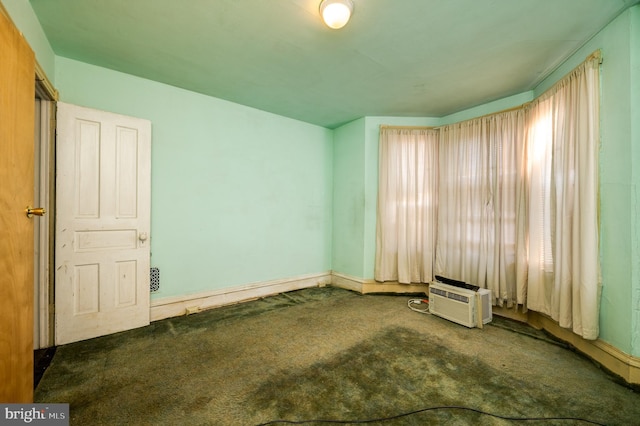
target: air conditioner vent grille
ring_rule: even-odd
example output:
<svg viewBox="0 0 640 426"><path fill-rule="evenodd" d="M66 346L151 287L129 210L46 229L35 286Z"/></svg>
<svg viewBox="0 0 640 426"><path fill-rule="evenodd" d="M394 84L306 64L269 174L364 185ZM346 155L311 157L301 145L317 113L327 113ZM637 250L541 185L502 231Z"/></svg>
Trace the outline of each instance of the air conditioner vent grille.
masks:
<svg viewBox="0 0 640 426"><path fill-rule="evenodd" d="M445 297L447 296L447 292L444 290L443 290L436 288L431 287L430 290L431 293L434 294Z"/></svg>
<svg viewBox="0 0 640 426"><path fill-rule="evenodd" d="M447 295L448 298L454 300L462 302L468 304L469 302L469 298L465 296L458 294L450 292Z"/></svg>

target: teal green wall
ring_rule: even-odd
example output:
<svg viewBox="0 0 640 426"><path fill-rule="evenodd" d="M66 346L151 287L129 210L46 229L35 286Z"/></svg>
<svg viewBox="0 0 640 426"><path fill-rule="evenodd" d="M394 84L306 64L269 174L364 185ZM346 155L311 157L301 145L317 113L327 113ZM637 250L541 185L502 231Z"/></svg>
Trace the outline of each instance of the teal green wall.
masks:
<svg viewBox="0 0 640 426"><path fill-rule="evenodd" d="M54 78L55 70L55 55L47 38L28 0L1 0L1 1L17 28L21 31L36 55L36 59L44 71L51 82L55 84Z"/></svg>
<svg viewBox="0 0 640 426"><path fill-rule="evenodd" d="M365 162L365 151L363 135L365 126L365 119L361 118L342 126L334 131L333 166L333 178L334 182L333 195L333 232L332 255L332 269L337 272L361 278L364 274L364 238L365 184L364 180Z"/></svg>
<svg viewBox="0 0 640 426"><path fill-rule="evenodd" d="M56 59L56 85L63 102L149 119L152 123L152 230L151 235L152 265L161 268L161 289L153 298L190 294L258 282L329 271L331 267L332 132L327 129L166 85L64 58Z"/></svg>

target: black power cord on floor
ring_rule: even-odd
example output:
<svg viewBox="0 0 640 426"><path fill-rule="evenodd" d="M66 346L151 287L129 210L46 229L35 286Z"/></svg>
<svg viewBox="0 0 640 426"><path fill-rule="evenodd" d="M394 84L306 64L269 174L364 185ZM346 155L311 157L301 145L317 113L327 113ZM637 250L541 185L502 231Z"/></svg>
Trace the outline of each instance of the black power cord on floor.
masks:
<svg viewBox="0 0 640 426"><path fill-rule="evenodd" d="M504 416L487 412L477 409L461 406L436 406L425 408L388 417L359 420L328 420L322 419L294 421L288 420L275 420L260 424L256 426L264 426L280 424L311 424L315 423L320 424L362 424L388 421L429 411L442 410L460 410L469 411L509 421L518 421L522 422L529 421L578 421L599 426L606 426L605 424L582 418L576 417L520 417Z"/></svg>

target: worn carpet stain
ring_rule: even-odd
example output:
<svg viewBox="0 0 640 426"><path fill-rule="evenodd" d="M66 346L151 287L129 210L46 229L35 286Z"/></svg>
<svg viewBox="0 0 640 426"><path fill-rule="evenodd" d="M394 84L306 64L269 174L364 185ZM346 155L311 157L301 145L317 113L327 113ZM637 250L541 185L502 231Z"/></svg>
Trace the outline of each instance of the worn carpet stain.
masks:
<svg viewBox="0 0 640 426"><path fill-rule="evenodd" d="M263 383L246 402L250 410L272 413L272 419L295 420L312 420L304 417L310 413L316 413L313 419L340 420L360 420L392 417L404 412L410 412L429 407L446 406L463 406L511 417L579 417L595 419L608 418L597 401L593 401L593 410L584 411L586 401L580 401L581 411L575 410L573 401L560 394L554 394L552 389L545 389L544 381L533 385L491 368L479 359L461 355L431 341L415 331L403 328L392 328L383 331L371 341L361 343L325 362L318 363L298 371L283 371L271 381ZM430 424L503 424L500 420L474 412L457 409L443 409L419 413L385 422L385 424L419 425ZM574 424L566 421L548 421L542 424ZM615 414L615 407L608 407L609 415ZM367 411L366 407L374 406L376 411Z"/></svg>

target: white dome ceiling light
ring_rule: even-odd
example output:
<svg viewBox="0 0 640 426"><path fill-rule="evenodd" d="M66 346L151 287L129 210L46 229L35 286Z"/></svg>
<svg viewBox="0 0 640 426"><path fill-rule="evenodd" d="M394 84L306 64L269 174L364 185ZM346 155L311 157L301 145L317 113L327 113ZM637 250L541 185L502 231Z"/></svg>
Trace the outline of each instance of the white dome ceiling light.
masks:
<svg viewBox="0 0 640 426"><path fill-rule="evenodd" d="M353 2L350 0L322 0L319 7L320 15L327 26L333 29L339 29L345 26L348 22L353 12Z"/></svg>

